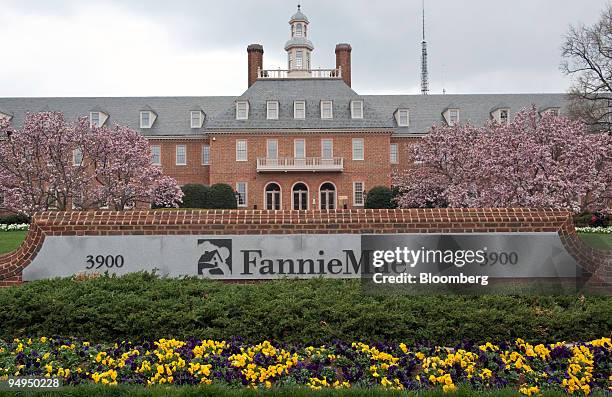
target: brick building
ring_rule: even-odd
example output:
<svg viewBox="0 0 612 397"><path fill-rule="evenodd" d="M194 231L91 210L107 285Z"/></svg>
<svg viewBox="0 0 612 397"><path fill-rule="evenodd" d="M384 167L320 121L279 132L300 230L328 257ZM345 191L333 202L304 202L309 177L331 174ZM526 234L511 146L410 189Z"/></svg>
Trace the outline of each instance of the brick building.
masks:
<svg viewBox="0 0 612 397"><path fill-rule="evenodd" d="M424 135L432 125L462 123L482 124L492 119L505 123L521 108L534 104L540 112L564 112L566 105L565 94L416 95L361 95L351 89L351 45L343 43L336 46L336 66L331 69L314 68L311 63L314 44L309 40L309 20L299 9L289 20L290 36L284 48L287 53L287 70L265 70L263 61L264 51L260 44L248 45L248 89L239 96L71 98L0 98L0 117L8 117L18 128L27 112L60 111L70 120L87 114L94 125L127 125L141 132L150 142L153 162L162 166L165 173L177 179L180 183L228 183L240 194L240 207L264 209L311 209L358 208L364 205L364 192L377 185L390 185L392 171L413 165L409 147Z"/></svg>

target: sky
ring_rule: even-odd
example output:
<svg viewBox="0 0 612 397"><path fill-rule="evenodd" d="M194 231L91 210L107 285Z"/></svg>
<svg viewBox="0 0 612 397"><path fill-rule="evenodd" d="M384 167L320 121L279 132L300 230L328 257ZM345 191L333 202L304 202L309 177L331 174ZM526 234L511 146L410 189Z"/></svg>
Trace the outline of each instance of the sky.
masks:
<svg viewBox="0 0 612 397"><path fill-rule="evenodd" d="M296 11L297 1L267 0L137 0L78 1L58 0L0 0L0 35L2 42L0 57L0 97L63 96L176 96L240 95L247 87L247 44L256 43L264 45L264 69L287 68L284 42L289 38L289 18ZM426 31L429 53L430 92L434 94L449 93L513 93L566 92L572 81L560 71L560 46L570 25L595 23L608 0L425 0ZM421 0L300 0L302 10L310 19L309 38L315 46L312 61L314 67L335 68L335 44L345 42L352 44L352 88L360 94L420 94Z"/></svg>

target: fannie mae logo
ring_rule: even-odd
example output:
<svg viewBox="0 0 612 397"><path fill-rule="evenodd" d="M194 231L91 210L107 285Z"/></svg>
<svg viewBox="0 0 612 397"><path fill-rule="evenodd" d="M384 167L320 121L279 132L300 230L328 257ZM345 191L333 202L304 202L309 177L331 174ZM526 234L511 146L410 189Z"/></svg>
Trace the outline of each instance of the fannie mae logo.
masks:
<svg viewBox="0 0 612 397"><path fill-rule="evenodd" d="M223 275L232 275L232 239L198 239L198 248L202 253L198 261L198 275L204 275L202 276L212 275L216 276Z"/></svg>

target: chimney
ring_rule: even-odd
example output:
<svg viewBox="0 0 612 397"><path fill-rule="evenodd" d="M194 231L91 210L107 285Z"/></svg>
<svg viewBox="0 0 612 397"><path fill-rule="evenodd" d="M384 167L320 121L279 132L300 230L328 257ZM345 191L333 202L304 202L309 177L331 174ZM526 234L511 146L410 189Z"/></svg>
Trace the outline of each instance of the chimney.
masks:
<svg viewBox="0 0 612 397"><path fill-rule="evenodd" d="M342 78L347 85L351 88L351 54L352 48L350 44L345 43L341 43L336 45L335 51L336 57L336 68L341 70L341 74Z"/></svg>
<svg viewBox="0 0 612 397"><path fill-rule="evenodd" d="M254 84L258 77L258 70L261 70L263 67L263 52L264 54L263 46L259 44L252 44L247 47L248 59L248 87Z"/></svg>

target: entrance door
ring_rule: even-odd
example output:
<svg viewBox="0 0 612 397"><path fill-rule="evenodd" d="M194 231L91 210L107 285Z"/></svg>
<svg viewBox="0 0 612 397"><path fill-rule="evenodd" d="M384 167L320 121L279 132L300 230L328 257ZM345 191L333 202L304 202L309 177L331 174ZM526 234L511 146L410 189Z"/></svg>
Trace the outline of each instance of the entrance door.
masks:
<svg viewBox="0 0 612 397"><path fill-rule="evenodd" d="M320 209L324 210L326 209L330 210L335 209L336 197L336 193L334 185L330 183L324 183L320 189Z"/></svg>
<svg viewBox="0 0 612 397"><path fill-rule="evenodd" d="M271 183L266 186L265 193L265 205L267 210L281 210L281 190L279 185L275 183Z"/></svg>
<svg viewBox="0 0 612 397"><path fill-rule="evenodd" d="M301 183L294 184L292 195L293 193L293 210L308 210L308 188L305 184Z"/></svg>

